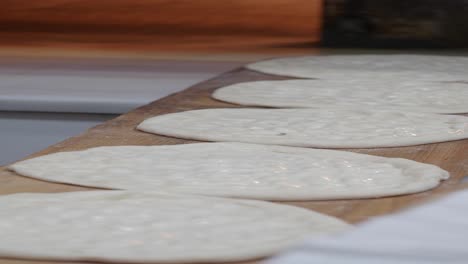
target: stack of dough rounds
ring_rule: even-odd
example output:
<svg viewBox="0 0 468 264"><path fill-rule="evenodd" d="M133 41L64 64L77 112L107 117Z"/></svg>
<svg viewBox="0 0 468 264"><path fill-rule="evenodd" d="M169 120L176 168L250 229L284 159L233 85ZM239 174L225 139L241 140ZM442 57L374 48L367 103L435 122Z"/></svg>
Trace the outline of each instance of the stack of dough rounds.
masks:
<svg viewBox="0 0 468 264"><path fill-rule="evenodd" d="M468 113L468 83L454 82L441 82L418 80L392 80L384 81L377 79L370 78L368 79L341 80L295 80L247 82L235 84L218 89L212 94L215 99L237 104L252 106L307 108L378 109L384 109L411 112L456 113Z"/></svg>
<svg viewBox="0 0 468 264"><path fill-rule="evenodd" d="M443 115L428 113L346 109L271 109L238 108L194 110L157 116L143 121L137 129L152 133L181 138L210 141L231 141L251 143L285 145L303 147L334 148L366 148L407 146L446 141L468 138L468 117L452 115Z"/></svg>
<svg viewBox="0 0 468 264"><path fill-rule="evenodd" d="M81 151L55 153L19 162L9 167L20 174L49 181L96 187L137 191L159 191L270 200L315 200L374 197L405 194L423 191L437 186L440 181L450 177L447 172L435 166L404 159L394 159L340 151L298 148L237 143L197 143L169 146L136 146L102 147Z"/></svg>
<svg viewBox="0 0 468 264"><path fill-rule="evenodd" d="M0 197L0 256L56 260L171 263L178 262L222 262L246 260L269 256L302 240L305 236L327 234L345 230L350 226L338 219L301 208L260 201L243 200L174 194L150 193L138 193L115 191L91 191L85 192L50 194L17 194Z"/></svg>
<svg viewBox="0 0 468 264"><path fill-rule="evenodd" d="M379 79L383 81L388 80L417 79L436 80L441 81L468 80L466 76L468 65L468 57L456 56L422 55L400 54L378 55L327 55L296 57L282 58L263 61L250 64L246 66L249 69L271 74L307 78L315 78L335 80L351 80L355 78L364 79Z"/></svg>

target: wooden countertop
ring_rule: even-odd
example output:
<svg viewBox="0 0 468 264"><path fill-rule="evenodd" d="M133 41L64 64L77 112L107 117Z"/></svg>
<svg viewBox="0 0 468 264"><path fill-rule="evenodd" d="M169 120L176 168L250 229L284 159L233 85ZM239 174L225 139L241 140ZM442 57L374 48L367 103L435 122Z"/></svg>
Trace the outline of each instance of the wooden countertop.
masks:
<svg viewBox="0 0 468 264"><path fill-rule="evenodd" d="M79 150L99 146L128 145L153 145L180 144L194 142L185 140L154 135L138 131L134 128L145 119L157 115L194 109L222 107L239 107L210 99L210 92L219 87L243 81L288 79L287 78L259 73L243 69L238 69L194 86L182 92L175 94L139 108L93 128L83 133L52 146L31 156L32 157L62 151ZM467 184L459 183L463 176L468 174L468 139L450 142L407 147L367 149L351 149L350 151L388 157L400 157L437 165L451 173L451 178L442 183L440 187L423 193L386 198L307 202L287 202L290 204L307 208L338 217L352 223L356 223L375 216L391 213L419 202L425 201L452 191L463 188L468 188ZM93 190L89 188L46 182L20 176L4 168L0 168L0 195L24 192L59 192ZM12 264L43 263L23 260L0 259L0 264Z"/></svg>

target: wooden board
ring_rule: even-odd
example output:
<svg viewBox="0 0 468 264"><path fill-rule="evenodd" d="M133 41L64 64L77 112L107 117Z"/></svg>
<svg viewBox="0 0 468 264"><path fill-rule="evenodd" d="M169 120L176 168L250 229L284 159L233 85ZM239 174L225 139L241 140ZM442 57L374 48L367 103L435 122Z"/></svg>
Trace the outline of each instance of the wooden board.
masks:
<svg viewBox="0 0 468 264"><path fill-rule="evenodd" d="M2 7L0 11L0 32L15 32L27 34L33 32L65 33L72 38L75 33L87 32L92 36L90 41L102 35L112 35L116 33L127 35L141 34L150 35L154 38L170 35L215 35L219 34L254 35L284 35L309 36L313 34L318 35L322 11L322 1L316 0L248 0L224 1L212 0L180 0L176 1L158 0L141 0L137 1L127 0L44 0L40 1L18 0L2 0Z"/></svg>
<svg viewBox="0 0 468 264"><path fill-rule="evenodd" d="M243 69L238 69L210 80L206 81L184 91L170 96L137 109L89 130L82 134L71 138L50 147L31 156L32 157L62 151L79 150L99 146L128 145L154 145L177 144L195 142L186 140L154 135L138 131L135 128L140 122L147 118L158 115L186 110L222 107L240 107L211 99L210 95L213 90L219 87L243 81L288 79L283 77L264 74ZM288 202L291 204L311 209L341 218L352 223L356 223L372 217L390 213L419 202L427 200L468 186L459 182L468 172L468 139L450 142L398 148L354 149L349 151L389 157L400 157L437 165L451 173L451 178L445 182L439 187L433 190L417 194L386 198L309 202ZM59 192L70 191L93 190L89 188L60 184L50 183L20 176L3 168L0 168L0 195L22 192ZM22 260L0 259L0 264L41 263Z"/></svg>
<svg viewBox="0 0 468 264"><path fill-rule="evenodd" d="M43 53L45 47L51 51L64 48L90 52L97 51L106 53L110 51L135 53L148 52L201 52L206 51L239 52L252 52L257 53L266 50L274 51L295 44L303 45L318 41L320 36L322 1L316 0L246 0L227 1L209 0L180 0L176 1L158 0L99 0L44 0L40 1L18 0L2 0L0 11L0 47L39 48L38 53Z"/></svg>

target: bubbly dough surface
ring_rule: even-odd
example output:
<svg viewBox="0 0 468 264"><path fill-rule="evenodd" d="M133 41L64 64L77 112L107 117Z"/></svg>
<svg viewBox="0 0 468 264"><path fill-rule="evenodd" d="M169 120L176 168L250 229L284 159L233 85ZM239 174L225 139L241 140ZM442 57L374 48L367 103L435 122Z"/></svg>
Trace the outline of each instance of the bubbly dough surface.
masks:
<svg viewBox="0 0 468 264"><path fill-rule="evenodd" d="M345 80L349 80L355 78L371 78L385 80L414 79L439 80L453 81L456 80L467 80L468 57L460 56L425 55L403 54L374 55L357 54L359 55L322 55L280 58L253 63L246 66L249 69L271 74L308 78L338 79Z"/></svg>
<svg viewBox="0 0 468 264"><path fill-rule="evenodd" d="M454 82L443 82L412 80L383 82L378 79L371 79L347 80L296 80L244 82L220 88L213 93L214 98L220 100L237 104L253 106L315 108L366 108L370 109L374 108L403 111L417 111L439 113L468 113L468 83Z"/></svg>
<svg viewBox="0 0 468 264"><path fill-rule="evenodd" d="M10 168L21 174L44 180L88 186L139 191L145 190L179 192L208 195L273 200L314 200L376 197L412 193L426 190L437 186L441 180L448 178L447 172L435 166L404 159L394 159L342 151L311 149L238 143L197 143L171 146L135 146L101 147L82 151L56 153L15 163Z"/></svg>
<svg viewBox="0 0 468 264"><path fill-rule="evenodd" d="M90 191L83 192L48 194L17 194L0 197L0 256L55 259L66 260L87 260L121 262L211 262L238 261L268 256L301 240L304 236L331 233L345 230L350 226L339 219L297 207L256 201L156 193L136 193L117 191Z"/></svg>
<svg viewBox="0 0 468 264"><path fill-rule="evenodd" d="M146 120L139 125L138 129L148 132L169 136L190 139L212 141L232 141L252 143L284 145L306 147L333 148L362 148L385 147L407 146L448 141L468 138L468 117L452 115L442 115L427 113L408 113L389 111L346 109L276 109L233 108L231 109L212 109L194 110L157 116Z"/></svg>

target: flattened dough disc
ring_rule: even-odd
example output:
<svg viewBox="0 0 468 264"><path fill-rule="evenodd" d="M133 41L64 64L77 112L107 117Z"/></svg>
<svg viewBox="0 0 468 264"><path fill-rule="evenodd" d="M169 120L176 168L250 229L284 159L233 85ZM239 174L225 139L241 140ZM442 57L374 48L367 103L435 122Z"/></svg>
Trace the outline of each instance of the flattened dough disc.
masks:
<svg viewBox="0 0 468 264"><path fill-rule="evenodd" d="M298 148L237 143L196 143L192 144L165 146L134 146L100 147L82 151L57 153L19 162L9 167L20 174L44 180L88 186L139 191L147 190L179 192L208 195L275 200L316 200L350 198L365 198L412 193L426 190L437 186L442 179L448 178L447 172L435 166L404 159L394 159L340 151Z"/></svg>
<svg viewBox="0 0 468 264"><path fill-rule="evenodd" d="M385 147L407 146L448 141L468 138L468 117L451 115L442 115L426 113L408 113L388 111L366 110L312 109L208 109L188 111L157 116L146 120L139 125L138 130L169 136L190 139L212 141L232 141L252 143L284 145L306 147L333 148L362 148Z"/></svg>
<svg viewBox="0 0 468 264"><path fill-rule="evenodd" d="M468 57L460 56L420 55L405 54L373 55L357 54L359 55L325 55L281 58L257 62L245 66L249 69L271 74L308 78L334 79L347 80L355 78L371 78L391 80L408 79L447 80L467 80Z"/></svg>
<svg viewBox="0 0 468 264"><path fill-rule="evenodd" d="M297 242L307 235L331 233L346 230L350 226L338 219L308 210L296 207L257 201L150 193L136 193L117 191L90 191L84 192L49 194L17 194L0 197L0 256L60 260L88 260L93 261L170 263L177 262L212 262L239 261L268 256Z"/></svg>
<svg viewBox="0 0 468 264"><path fill-rule="evenodd" d="M253 106L282 107L315 108L329 107L337 108L384 109L402 111L417 111L437 113L468 113L468 83L454 82L441 82L414 80L396 81L389 81L383 82L378 79L371 79L347 80L296 80L244 82L220 88L212 94L215 99L237 104Z"/></svg>

